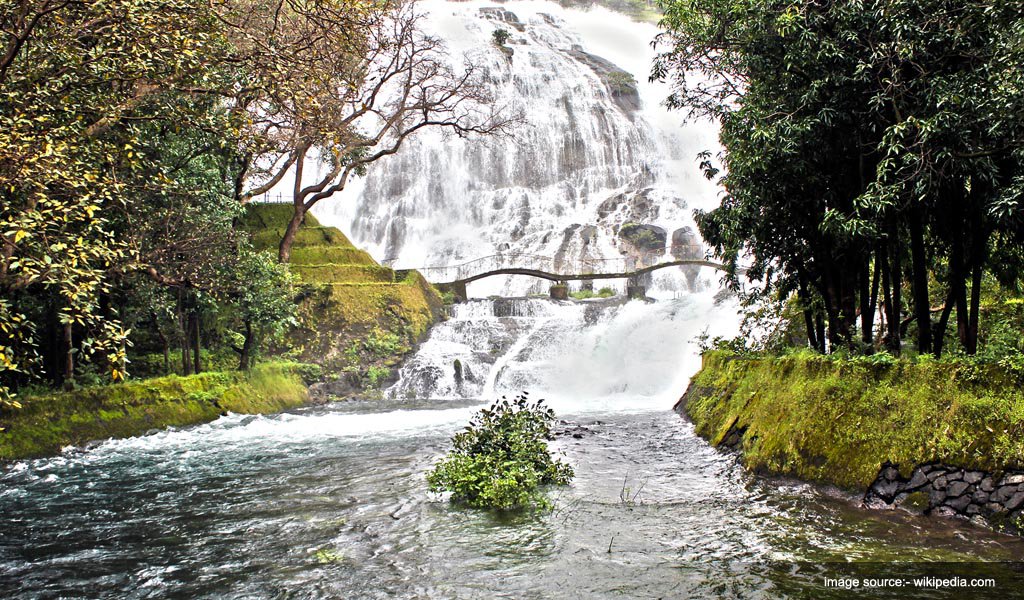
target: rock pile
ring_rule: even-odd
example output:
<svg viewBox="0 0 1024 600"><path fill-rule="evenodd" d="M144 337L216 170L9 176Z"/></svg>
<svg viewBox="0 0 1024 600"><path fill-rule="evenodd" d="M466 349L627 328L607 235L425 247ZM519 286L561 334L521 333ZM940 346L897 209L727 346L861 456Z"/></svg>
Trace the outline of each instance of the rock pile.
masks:
<svg viewBox="0 0 1024 600"><path fill-rule="evenodd" d="M879 475L866 493L864 503L871 507L898 506L915 512L968 519L980 525L986 525L1003 532L1020 534L1024 528L1024 472L1009 472L999 475L976 470L967 470L940 464L928 464L917 466L908 478L902 477L896 466L886 463L881 469Z"/></svg>

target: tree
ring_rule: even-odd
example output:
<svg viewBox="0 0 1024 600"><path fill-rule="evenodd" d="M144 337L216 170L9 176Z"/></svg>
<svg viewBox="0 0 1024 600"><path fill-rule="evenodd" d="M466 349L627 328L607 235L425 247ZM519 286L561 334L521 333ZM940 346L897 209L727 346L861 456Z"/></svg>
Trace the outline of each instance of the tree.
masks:
<svg viewBox="0 0 1024 600"><path fill-rule="evenodd" d="M898 0L789 4L760 0L702 0L666 3L660 55L651 76L673 82L669 105L721 120L725 195L721 208L697 215L702 234L731 264L748 251L755 259L750 274L783 291L800 295L812 344L819 349L873 348L876 307L881 304L886 346L898 354L907 324L916 323L917 351L941 353L947 319L956 307L961 344L968 353L976 352L981 280L995 237L1018 239L1020 233L1018 176L1021 150L1021 3L998 1ZM932 308L931 280L937 278L948 286L941 308ZM814 306L820 306L828 326L828 345L820 332ZM903 316L905 282L909 283L910 318ZM708 175L718 175L705 155ZM859 316L861 333L859 341L853 331Z"/></svg>
<svg viewBox="0 0 1024 600"><path fill-rule="evenodd" d="M475 66L467 63L459 73L452 68L440 41L421 32L422 17L414 1L398 0L372 4L348 0L316 0L310 3L287 0L281 3L240 3L225 16L234 48L252 83L236 94L239 109L247 111L245 158L240 199L244 202L275 187L291 175L294 213L279 246L279 260L287 263L294 238L308 210L321 200L341 191L352 177L360 174L368 165L397 152L406 138L427 127L442 128L459 136L503 132L513 120L496 107ZM316 164L323 167L319 173L311 172Z"/></svg>
<svg viewBox="0 0 1024 600"><path fill-rule="evenodd" d="M245 250L240 255L240 265L234 272L234 288L229 295L231 299L228 309L240 323L242 343L233 347L239 358L239 370L250 369L260 338L279 334L289 326L295 324L295 305L293 299L295 278L288 271L287 266L274 260L268 253Z"/></svg>
<svg viewBox="0 0 1024 600"><path fill-rule="evenodd" d="M132 247L112 234L109 213L128 204L135 192L119 175L140 167L147 159L136 151L140 140L111 131L119 124L163 120L189 124L190 106L176 101L169 88L182 89L212 78L208 57L218 43L208 6L194 0L115 0L111 2L69 2L65 0L8 0L0 6L0 231L0 296L3 300L0 316L0 400L6 398L13 381L41 371L45 362L38 352L59 344L60 364L49 364L54 379L73 382L75 358L102 357L113 380L122 379L126 333L101 300L111 292L110 270L139 262ZM60 323L43 327L27 317L36 304L46 304ZM39 340L40 331L58 329L59 340ZM165 184L158 180L145 182L150 190Z"/></svg>

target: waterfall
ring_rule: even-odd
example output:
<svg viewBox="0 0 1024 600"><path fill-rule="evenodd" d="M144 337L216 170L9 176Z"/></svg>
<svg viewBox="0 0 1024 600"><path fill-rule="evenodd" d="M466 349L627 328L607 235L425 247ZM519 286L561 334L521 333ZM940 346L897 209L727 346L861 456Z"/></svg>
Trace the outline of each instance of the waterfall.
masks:
<svg viewBox="0 0 1024 600"><path fill-rule="evenodd" d="M427 28L446 41L453 56L463 56L476 65L510 114L522 114L526 122L509 137L451 139L436 131L418 133L397 155L375 165L340 196L313 209L319 219L338 226L379 259L402 268L455 264L505 251L516 251L564 260L619 258L653 250L667 253L670 244L698 243L691 210L716 204L715 188L700 175L694 156L701 150L716 150L716 127L705 122L682 127L680 114L671 115L659 104L668 91L646 81L653 52L649 45L658 29L598 7L588 11L564 8L552 2L446 2L426 1ZM519 295L547 291L542 282L511 276L471 283L470 295ZM711 276L698 283L695 272L676 271L659 275L656 288L667 293L707 285ZM502 28L511 34L503 49L494 43L493 33ZM625 223L645 228L644 240L621 229Z"/></svg>
<svg viewBox="0 0 1024 600"><path fill-rule="evenodd" d="M375 164L340 196L321 203L313 210L321 221L339 227L381 261L399 268L451 265L502 252L520 252L554 258L555 264L591 259L703 257L691 211L717 205L716 190L698 171L695 155L702 150L716 150L716 126L706 123L683 125L681 115L668 113L660 104L668 91L647 81L657 29L602 8L579 10L544 1L482 2L425 1L427 30L445 41L453 56L463 56L477 67L510 112L524 115L526 123L510 137L464 139L447 137L436 131L419 133L395 156ZM658 303L610 301L576 303L527 298L547 291L548 282L521 276L492 277L469 285L469 295L480 299L454 307L450 320L437 326L386 394L393 399L490 398L523 390L539 392L567 410L589 410L601 404L663 407L677 397L698 365L693 339L702 332L729 333L735 329L735 304L715 302L718 275L695 267L660 270L645 282ZM501 28L510 34L503 47L496 44L494 33ZM597 283L622 290L624 280ZM486 300L489 295L518 298Z"/></svg>

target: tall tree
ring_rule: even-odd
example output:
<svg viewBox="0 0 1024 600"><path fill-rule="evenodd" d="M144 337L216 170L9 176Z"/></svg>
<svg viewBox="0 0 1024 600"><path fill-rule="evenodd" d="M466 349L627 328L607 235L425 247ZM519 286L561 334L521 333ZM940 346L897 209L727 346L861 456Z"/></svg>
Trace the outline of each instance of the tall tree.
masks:
<svg viewBox="0 0 1024 600"><path fill-rule="evenodd" d="M238 95L238 109L247 111L246 152L240 199L245 202L276 187L291 176L294 213L280 243L279 259L286 263L296 234L306 214L316 203L339 192L371 163L396 153L408 137L427 127L442 128L459 136L503 132L515 119L497 106L476 67L468 63L458 70L453 68L441 41L422 32L422 16L413 0L388 0L376 4L356 0L277 1L239 2L224 14L238 62L247 68L247 84Z"/></svg>

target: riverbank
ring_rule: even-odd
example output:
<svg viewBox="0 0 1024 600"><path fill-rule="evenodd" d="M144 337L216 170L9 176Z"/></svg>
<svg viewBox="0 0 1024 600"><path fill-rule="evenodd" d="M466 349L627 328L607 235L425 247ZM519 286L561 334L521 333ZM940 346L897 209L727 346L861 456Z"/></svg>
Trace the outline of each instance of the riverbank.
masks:
<svg viewBox="0 0 1024 600"><path fill-rule="evenodd" d="M172 426L179 427L210 422L227 413L254 414L273 413L303 406L311 400L307 386L320 372L315 366L296 363L275 362L258 365L250 371L211 372L184 377L176 375L25 398L22 408L0 415L0 461L55 455L67 446L80 446L96 440L131 437Z"/></svg>
<svg viewBox="0 0 1024 600"><path fill-rule="evenodd" d="M692 420L697 433L715 446L737 448L747 469L833 485L865 495L865 503L875 506L900 506L917 512L963 517L1005 531L1020 533L1024 496L1024 394L1016 377L1002 368L958 362L839 359L804 353L781 357L743 358L724 352L711 352L704 355L702 368L675 409Z"/></svg>

